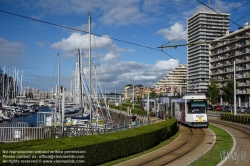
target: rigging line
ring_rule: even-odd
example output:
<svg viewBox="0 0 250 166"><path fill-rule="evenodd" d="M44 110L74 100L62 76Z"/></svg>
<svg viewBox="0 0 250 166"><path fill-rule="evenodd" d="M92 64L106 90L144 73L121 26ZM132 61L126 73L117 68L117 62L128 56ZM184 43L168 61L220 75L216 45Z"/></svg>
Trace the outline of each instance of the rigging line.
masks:
<svg viewBox="0 0 250 166"><path fill-rule="evenodd" d="M172 42L188 34L186 33L182 35L166 43L161 46L163 46ZM230 13L248 4L249 2L250 4L250 1L248 1L248 2L228 12L229 13ZM245 14L244 16L237 20L236 21L236 22L240 20L242 18L246 16ZM248 14L247 13L247 15L248 15Z"/></svg>
<svg viewBox="0 0 250 166"><path fill-rule="evenodd" d="M199 2L210 9L222 16L226 18L227 20L226 16L221 15L220 12L219 12L208 6L199 0L196 0ZM241 26L237 23L234 21L232 21L229 17L229 20L240 27L243 27Z"/></svg>
<svg viewBox="0 0 250 166"><path fill-rule="evenodd" d="M81 30L67 26L62 25L41 20L29 17L17 14L11 12L3 11L5 10L0 10L0 12L1 12L12 15L35 21L36 21L48 24L55 26L64 28L80 32L89 33L89 32ZM158 50L156 51L160 50L152 47L151 47L135 43L123 40L110 37L106 35L102 35L91 33L89 34L91 34L102 37L107 38L121 42L129 44L138 46L154 50Z"/></svg>
<svg viewBox="0 0 250 166"><path fill-rule="evenodd" d="M94 43L94 47L96 52L95 56L96 54L96 60L97 58L96 63L98 63L94 66L96 67L98 65L99 66L98 70L99 68L99 73L101 77L102 73L101 75L100 65L99 56L98 56L96 43L95 36L93 36ZM92 31L93 33L94 31L94 29L91 25Z"/></svg>
<svg viewBox="0 0 250 166"><path fill-rule="evenodd" d="M56 67L57 63L55 60L55 63L52 77L51 80L52 78L51 83L51 88L53 88L54 84L52 83L56 82L56 73L55 75L56 71Z"/></svg>

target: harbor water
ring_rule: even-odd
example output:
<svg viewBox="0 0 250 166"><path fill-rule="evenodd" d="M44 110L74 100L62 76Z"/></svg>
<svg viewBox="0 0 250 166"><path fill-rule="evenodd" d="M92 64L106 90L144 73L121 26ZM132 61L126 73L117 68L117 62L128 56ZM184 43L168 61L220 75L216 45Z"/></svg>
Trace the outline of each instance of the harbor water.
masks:
<svg viewBox="0 0 250 166"><path fill-rule="evenodd" d="M28 123L28 126L32 126L37 127L37 116L39 112L51 112L52 110L51 108L47 107L41 107L43 108L38 108L38 112L30 113L29 113L26 115L21 116L17 117L14 117L12 120L8 121L4 121L0 123L0 124L13 123L20 122L24 122Z"/></svg>

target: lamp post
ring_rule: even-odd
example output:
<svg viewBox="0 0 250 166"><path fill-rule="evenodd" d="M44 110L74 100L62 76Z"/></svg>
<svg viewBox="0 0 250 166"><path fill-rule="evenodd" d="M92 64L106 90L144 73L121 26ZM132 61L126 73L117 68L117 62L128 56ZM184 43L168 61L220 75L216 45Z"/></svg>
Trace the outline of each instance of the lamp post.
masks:
<svg viewBox="0 0 250 166"><path fill-rule="evenodd" d="M134 109L134 84L133 86L133 90L132 103L132 109Z"/></svg>
<svg viewBox="0 0 250 166"><path fill-rule="evenodd" d="M236 77L235 64L235 59L234 61L234 115L236 116L237 115L236 106Z"/></svg>

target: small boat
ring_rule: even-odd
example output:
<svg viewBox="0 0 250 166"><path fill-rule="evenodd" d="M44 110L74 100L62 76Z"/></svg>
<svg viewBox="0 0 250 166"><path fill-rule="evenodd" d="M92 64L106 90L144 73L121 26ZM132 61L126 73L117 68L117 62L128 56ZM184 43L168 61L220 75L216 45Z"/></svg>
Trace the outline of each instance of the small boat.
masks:
<svg viewBox="0 0 250 166"><path fill-rule="evenodd" d="M11 118L2 114L0 115L4 121L11 121Z"/></svg>
<svg viewBox="0 0 250 166"><path fill-rule="evenodd" d="M2 117L0 115L0 122L3 122L4 121Z"/></svg>

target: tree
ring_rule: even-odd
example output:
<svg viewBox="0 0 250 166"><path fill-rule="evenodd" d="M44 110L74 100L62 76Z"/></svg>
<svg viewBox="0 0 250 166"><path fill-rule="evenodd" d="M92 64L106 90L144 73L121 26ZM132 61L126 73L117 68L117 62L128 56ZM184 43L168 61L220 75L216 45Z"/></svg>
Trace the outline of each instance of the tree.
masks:
<svg viewBox="0 0 250 166"><path fill-rule="evenodd" d="M208 93L210 97L210 101L212 104L216 104L219 96L220 91L217 86L216 83L212 82L210 83L212 84L208 85Z"/></svg>
<svg viewBox="0 0 250 166"><path fill-rule="evenodd" d="M140 103L142 99L142 97L141 96L137 96L137 101Z"/></svg>
<svg viewBox="0 0 250 166"><path fill-rule="evenodd" d="M226 85L227 86L223 86L224 96L224 97L226 100L228 102L232 105L234 102L234 82L233 80L229 80Z"/></svg>
<svg viewBox="0 0 250 166"><path fill-rule="evenodd" d="M153 98L157 97L157 95L155 91L152 91L149 96L151 97L149 98Z"/></svg>

